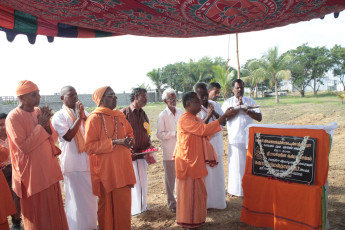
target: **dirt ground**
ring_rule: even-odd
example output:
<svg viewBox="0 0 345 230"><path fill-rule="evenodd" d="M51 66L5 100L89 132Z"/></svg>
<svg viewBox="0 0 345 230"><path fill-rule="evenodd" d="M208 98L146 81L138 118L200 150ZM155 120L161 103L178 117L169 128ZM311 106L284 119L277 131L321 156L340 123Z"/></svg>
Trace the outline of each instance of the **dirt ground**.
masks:
<svg viewBox="0 0 345 230"><path fill-rule="evenodd" d="M345 107L333 106L326 107L322 105L299 104L295 105L291 109L291 105L283 105L272 107L262 108L263 116L262 124L271 124L275 123L297 125L326 125L336 121L338 123L338 127L335 132L333 141L333 145L330 156L329 181L329 217L331 229L345 229L345 182L344 163L345 158L344 154L345 144ZM181 229L176 223L176 216L167 207L164 183L164 171L162 163L162 153L158 154L158 163L151 165L148 170L149 180L148 203L150 210L142 214L132 218L132 229ZM227 208L223 210L208 210L206 224L200 229L241 229L245 230L258 229L264 229L246 225L240 221L242 202L242 198L233 198L227 197ZM227 165L228 159L227 134L224 130L224 148L225 152L223 158L226 181L228 168ZM160 142L153 137L153 142L155 146L160 146Z"/></svg>
<svg viewBox="0 0 345 230"><path fill-rule="evenodd" d="M329 179L329 219L332 230L341 230L345 229L345 154L345 105L335 105L331 103L329 105L304 103L291 105L282 103L278 105L263 107L261 108L263 115L262 124L280 124L303 125L327 125L333 122L337 122L338 127L335 131L333 141L333 145L330 156L328 181ZM162 160L162 152L158 152L158 163L149 166L148 174L149 180L148 203L150 210L140 215L132 217L132 230L161 229L181 229L176 223L176 216L167 207L164 183L164 172ZM234 197L226 197L227 207L223 210L217 210L213 209L209 210L207 215L206 224L199 229L206 230L251 230L266 229L250 226L245 224L240 221L241 216L242 198ZM152 105L144 108L150 120L152 135L153 146L161 146L155 135L158 113L164 109L164 105ZM223 131L224 143L224 154L223 158L226 182L227 181L228 161L227 132Z"/></svg>

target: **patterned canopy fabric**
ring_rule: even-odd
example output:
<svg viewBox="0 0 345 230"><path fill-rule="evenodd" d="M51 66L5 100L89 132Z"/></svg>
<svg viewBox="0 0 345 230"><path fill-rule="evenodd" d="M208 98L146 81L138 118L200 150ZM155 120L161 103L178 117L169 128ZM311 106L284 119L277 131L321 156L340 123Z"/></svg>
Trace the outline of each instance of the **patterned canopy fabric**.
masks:
<svg viewBox="0 0 345 230"><path fill-rule="evenodd" d="M0 0L0 30L17 33L46 35L52 37L58 36L63 37L97 37L123 35L129 34L134 35L161 37L195 37L236 33L261 30L290 24L322 17L327 14L335 12L337 13L345 9L345 0Z"/></svg>

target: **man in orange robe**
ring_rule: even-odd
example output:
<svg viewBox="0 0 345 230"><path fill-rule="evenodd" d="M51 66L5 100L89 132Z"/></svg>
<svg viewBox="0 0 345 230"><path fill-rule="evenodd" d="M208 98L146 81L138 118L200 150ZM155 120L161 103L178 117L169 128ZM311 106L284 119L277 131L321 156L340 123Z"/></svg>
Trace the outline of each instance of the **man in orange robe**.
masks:
<svg viewBox="0 0 345 230"><path fill-rule="evenodd" d="M211 136L221 130L220 124L223 124L228 116L233 112L231 109L226 110L225 113L216 120L206 125L200 118L196 116L201 111L201 102L197 94L193 92L188 92L183 97L183 105L186 111L179 119L177 127L177 142L174 155L175 159L175 167L177 182L177 209L176 214L177 224L185 228L197 228L205 223L207 212L207 193L204 179L207 174L206 163L212 167L218 164L217 156L209 140Z"/></svg>
<svg viewBox="0 0 345 230"><path fill-rule="evenodd" d="M8 153L8 159L4 162L0 163L0 169L3 173L6 179L8 185L11 191L12 196L17 212L11 216L12 221L12 225L11 230L20 230L22 229L21 224L22 221L21 216L20 199L19 198L12 189L12 167L11 160L9 155ZM8 150L6 151L9 153L9 149L6 130L5 122L7 117L7 113L0 113L0 149L1 147Z"/></svg>
<svg viewBox="0 0 345 230"><path fill-rule="evenodd" d="M19 106L10 112L6 120L6 129L8 136L12 165L12 186L15 193L21 198L21 202L23 221L25 230L39 229L60 230L68 229L59 182L63 178L59 164L56 156L61 152L55 145L57 139L57 135L50 122L52 114L49 107L36 108L40 102L40 96L38 86L30 81L25 80L20 82L17 88L16 93L20 102Z"/></svg>
<svg viewBox="0 0 345 230"><path fill-rule="evenodd" d="M133 130L123 113L118 110L114 110L116 106L117 98L113 90L108 86L96 90L93 95L93 99L98 106L89 116L85 125L85 145L86 151L90 156L90 167L93 193L99 197L98 208L98 221L100 230L108 230L131 229L131 188L136 182L132 164L131 149L134 145Z"/></svg>
<svg viewBox="0 0 345 230"><path fill-rule="evenodd" d="M1 169L0 171L0 222L0 230L8 230L9 228L7 217L8 216L17 212L12 198L10 189L7 183L4 175ZM0 145L0 164L8 160L9 154L9 150L5 147Z"/></svg>

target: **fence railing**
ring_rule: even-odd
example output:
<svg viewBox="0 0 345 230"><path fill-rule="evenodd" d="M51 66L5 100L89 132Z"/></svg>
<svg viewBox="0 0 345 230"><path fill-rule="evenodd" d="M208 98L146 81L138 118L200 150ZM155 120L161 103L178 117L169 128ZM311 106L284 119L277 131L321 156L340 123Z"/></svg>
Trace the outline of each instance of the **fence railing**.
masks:
<svg viewBox="0 0 345 230"><path fill-rule="evenodd" d="M62 107L62 103L60 95L42 95L41 97L40 106L48 106L54 110L54 111L58 111ZM0 112L3 113L7 113L16 107L17 107L18 103L18 102L17 98L13 97L9 97L3 96L4 97L0 97ZM116 94L117 98L117 106L128 106L130 103L130 93L119 93L121 94ZM79 94L78 96L80 101L83 103L84 107L94 107L97 105L93 102L92 98L92 94ZM148 92L147 95L148 103L157 102L157 101L161 101L161 99L158 94L159 93L153 92ZM11 100L8 99L11 98Z"/></svg>

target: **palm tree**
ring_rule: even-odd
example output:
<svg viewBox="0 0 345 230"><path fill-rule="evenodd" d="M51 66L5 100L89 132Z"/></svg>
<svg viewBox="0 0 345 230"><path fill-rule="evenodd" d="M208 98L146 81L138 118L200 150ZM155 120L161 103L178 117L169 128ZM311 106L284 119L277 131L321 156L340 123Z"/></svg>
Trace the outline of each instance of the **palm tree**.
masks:
<svg viewBox="0 0 345 230"><path fill-rule="evenodd" d="M269 49L267 53L263 55L261 59L257 61L253 61L252 65L257 65L260 67L255 70L253 74L262 75L260 76L264 75L268 80L269 78L271 86L275 85L275 91L276 97L275 102L279 104L278 89L278 84L279 80L286 79L286 80L291 78L291 74L287 67L289 63L292 59L293 58L289 55L278 56L278 47L274 47L274 48Z"/></svg>
<svg viewBox="0 0 345 230"><path fill-rule="evenodd" d="M161 70L159 67L158 69L154 69L150 72L147 73L147 77L149 77L152 82L153 82L157 89L158 90L159 98L161 98L161 93L162 95L161 89L164 83L163 82L161 71Z"/></svg>
<svg viewBox="0 0 345 230"><path fill-rule="evenodd" d="M226 98L227 100L228 96L227 94L229 86L231 86L231 82L235 79L237 74L235 70L233 68L230 72L231 67L228 67L228 69L225 67L218 65L214 65L216 66L212 66L212 70L214 74L214 78L211 80L218 82L221 86L221 91L225 100Z"/></svg>
<svg viewBox="0 0 345 230"><path fill-rule="evenodd" d="M242 72L241 74L243 75L242 79L245 83L245 84L250 86L250 94L252 97L252 89L255 88L255 96L257 99L258 95L258 84L262 82L266 79L266 75L265 74L262 70L260 71L258 70L260 67L257 60L250 60L242 70Z"/></svg>
<svg viewBox="0 0 345 230"><path fill-rule="evenodd" d="M150 85L149 84L141 83L142 84L137 84L136 86L131 88L131 90L135 89L136 88L142 88L146 90L146 91L150 91L151 89L150 90Z"/></svg>

